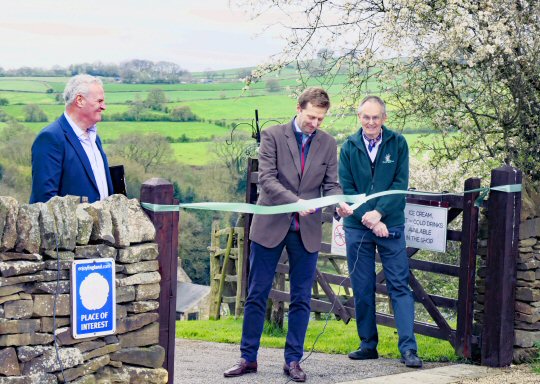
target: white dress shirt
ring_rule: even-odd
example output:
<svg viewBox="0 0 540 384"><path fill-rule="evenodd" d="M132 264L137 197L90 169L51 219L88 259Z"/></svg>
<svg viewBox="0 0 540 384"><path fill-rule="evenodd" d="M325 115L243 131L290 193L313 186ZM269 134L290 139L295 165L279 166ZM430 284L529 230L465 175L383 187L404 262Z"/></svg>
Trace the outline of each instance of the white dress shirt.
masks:
<svg viewBox="0 0 540 384"><path fill-rule="evenodd" d="M64 115L78 138L89 160L100 195L100 200L104 200L108 195L108 188L106 176L103 159L99 150L96 144L97 128L95 125L88 129L86 132L77 126L77 125L69 116L65 111Z"/></svg>

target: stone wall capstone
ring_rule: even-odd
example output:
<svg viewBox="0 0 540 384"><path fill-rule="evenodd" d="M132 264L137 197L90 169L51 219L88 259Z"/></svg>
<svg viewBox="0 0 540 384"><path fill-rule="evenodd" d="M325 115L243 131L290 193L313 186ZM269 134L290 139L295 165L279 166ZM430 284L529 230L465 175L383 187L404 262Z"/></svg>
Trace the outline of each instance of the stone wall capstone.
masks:
<svg viewBox="0 0 540 384"><path fill-rule="evenodd" d="M12 197L0 197L0 363L0 384L23 383L50 384L63 382L78 383L168 383L168 372L162 368L166 352L159 344L159 316L157 312L160 280L155 228L135 199L128 199L122 195L113 195L105 200L91 204L79 202L79 197L53 197L48 203L20 204ZM116 264L117 332L113 335L81 339L72 339L70 325L70 271L72 259L113 258ZM55 334L59 353L55 350ZM53 312L56 300L56 320ZM61 369L57 353L62 364Z"/></svg>

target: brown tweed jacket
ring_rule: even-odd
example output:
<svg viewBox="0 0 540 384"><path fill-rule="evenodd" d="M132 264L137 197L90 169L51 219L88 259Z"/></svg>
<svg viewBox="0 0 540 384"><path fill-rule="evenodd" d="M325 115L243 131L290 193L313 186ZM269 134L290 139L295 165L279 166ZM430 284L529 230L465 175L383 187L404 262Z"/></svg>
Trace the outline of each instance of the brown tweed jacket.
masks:
<svg viewBox="0 0 540 384"><path fill-rule="evenodd" d="M259 153L259 198L257 204L269 206L296 202L300 198L306 200L323 196L341 194L342 190L337 181L337 146L334 138L325 132L318 130L311 143L303 175L301 171L300 154L291 122L287 124L273 126L262 131ZM285 237L289 229L292 218L292 213L271 215L254 215L250 231L250 239L268 248L276 247ZM319 210L313 214L300 218L300 233L306 251L313 252L319 251L322 237L321 216L321 211Z"/></svg>

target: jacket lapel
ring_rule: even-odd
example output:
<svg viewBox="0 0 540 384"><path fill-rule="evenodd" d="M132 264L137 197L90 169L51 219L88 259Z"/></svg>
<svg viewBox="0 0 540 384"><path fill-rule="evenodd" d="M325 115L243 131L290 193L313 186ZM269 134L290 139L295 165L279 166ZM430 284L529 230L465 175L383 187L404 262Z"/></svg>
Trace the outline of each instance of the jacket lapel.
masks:
<svg viewBox="0 0 540 384"><path fill-rule="evenodd" d="M89 179L92 183L96 190L99 190L90 163L86 154L78 138L70 125L63 114L60 119L60 123L64 132L66 138L75 151L80 160L83 165Z"/></svg>
<svg viewBox="0 0 540 384"><path fill-rule="evenodd" d="M299 176L302 175L300 159L300 155L296 138L293 132L292 122L285 126L285 134L286 140L294 162L296 168Z"/></svg>

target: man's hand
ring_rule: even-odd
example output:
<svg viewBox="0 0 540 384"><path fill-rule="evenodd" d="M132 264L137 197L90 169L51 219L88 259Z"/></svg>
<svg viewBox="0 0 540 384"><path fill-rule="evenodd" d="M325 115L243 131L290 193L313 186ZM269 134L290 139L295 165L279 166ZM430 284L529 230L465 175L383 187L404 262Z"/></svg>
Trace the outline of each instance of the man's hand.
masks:
<svg viewBox="0 0 540 384"><path fill-rule="evenodd" d="M376 224L380 222L382 215L377 210L373 210L365 213L362 217L362 224L368 228L373 230Z"/></svg>
<svg viewBox="0 0 540 384"><path fill-rule="evenodd" d="M354 211L353 210L348 204L344 202L340 202L339 205L339 207L336 207L336 211L340 217L346 217L352 215Z"/></svg>
<svg viewBox="0 0 540 384"><path fill-rule="evenodd" d="M372 229L372 232L378 237L389 237L389 233L387 228L385 224L383 222L379 221Z"/></svg>
<svg viewBox="0 0 540 384"><path fill-rule="evenodd" d="M299 215L302 216L307 216L316 212L316 209L312 208L307 210L301 211L299 211ZM300 199L296 202L300 203L305 201L304 199Z"/></svg>

